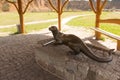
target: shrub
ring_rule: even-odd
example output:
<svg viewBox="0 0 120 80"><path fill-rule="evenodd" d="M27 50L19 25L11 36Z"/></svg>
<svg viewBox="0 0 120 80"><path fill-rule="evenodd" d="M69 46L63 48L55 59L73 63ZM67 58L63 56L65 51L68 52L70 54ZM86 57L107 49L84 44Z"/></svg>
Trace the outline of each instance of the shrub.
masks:
<svg viewBox="0 0 120 80"><path fill-rule="evenodd" d="M2 11L7 12L5 11L9 11L9 4L6 2L4 2L2 7Z"/></svg>

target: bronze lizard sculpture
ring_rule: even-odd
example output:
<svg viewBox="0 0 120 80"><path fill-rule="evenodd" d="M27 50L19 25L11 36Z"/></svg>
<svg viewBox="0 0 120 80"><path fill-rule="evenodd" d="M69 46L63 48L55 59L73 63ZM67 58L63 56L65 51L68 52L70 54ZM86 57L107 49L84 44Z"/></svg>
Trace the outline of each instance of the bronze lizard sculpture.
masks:
<svg viewBox="0 0 120 80"><path fill-rule="evenodd" d="M56 26L52 26L50 27L49 28L49 29L52 33L55 40L54 44L63 44L69 47L69 48L73 50L74 54L75 55L80 54L78 53L82 52L87 56L92 59L99 62L109 62L113 60L112 54L114 53L114 49L110 49L109 52L109 57L98 57L95 55L94 55L92 50L78 37L72 34L65 34L59 31Z"/></svg>

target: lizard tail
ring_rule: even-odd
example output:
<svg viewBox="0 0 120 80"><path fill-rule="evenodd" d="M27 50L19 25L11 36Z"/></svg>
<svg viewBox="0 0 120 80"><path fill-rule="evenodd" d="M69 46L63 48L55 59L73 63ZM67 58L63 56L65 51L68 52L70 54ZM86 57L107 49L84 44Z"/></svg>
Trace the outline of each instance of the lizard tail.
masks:
<svg viewBox="0 0 120 80"><path fill-rule="evenodd" d="M100 57L96 56L93 52L87 45L83 43L84 44L80 45L81 48L83 53L90 58L96 61L101 62L103 63L112 61L113 59L112 53L113 54L114 53L114 49L110 49L108 52L109 56L107 57Z"/></svg>

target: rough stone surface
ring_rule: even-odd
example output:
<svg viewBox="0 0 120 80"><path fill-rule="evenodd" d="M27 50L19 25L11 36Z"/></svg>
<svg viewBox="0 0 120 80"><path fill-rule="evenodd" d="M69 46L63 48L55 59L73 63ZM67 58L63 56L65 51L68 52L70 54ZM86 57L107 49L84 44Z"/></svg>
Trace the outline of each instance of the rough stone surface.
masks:
<svg viewBox="0 0 120 80"><path fill-rule="evenodd" d="M120 73L119 69L120 65L119 64L120 59L119 51L114 54L116 55L113 55L113 61L108 63L100 63L90 59L83 54L82 53L76 56L67 54L69 53L67 52L71 50L67 47L63 45L56 46L52 45L49 45L43 48L41 44L45 43L49 41L50 41L49 38L39 42L36 46L35 50L35 54L37 63L41 66L44 65L44 69L45 69L62 78L65 80L119 80L120 78ZM97 41L93 40L92 37L84 36L84 38L79 35L79 37L80 37L85 41L91 42L92 44L96 45L105 49L109 49ZM104 56L108 53L107 52L99 50L97 50L92 47L91 48L96 55L100 56ZM105 52L104 53L104 54L101 53ZM42 65L41 63L42 60ZM43 64L45 63L46 65Z"/></svg>
<svg viewBox="0 0 120 80"><path fill-rule="evenodd" d="M119 67L120 67L119 65L119 61L120 59L118 59L120 56L120 55L116 55L118 54L120 53L115 53L115 55L113 55L114 58L112 62L106 63L101 63L94 61L87 57L83 54L81 54L76 56L67 54L67 51L71 50L67 47L62 45L58 46L57 47L53 45L49 45L45 47L43 47L39 45L38 45L36 49L35 50L36 60L39 65L42 66L41 61L47 65L44 65L44 69L48 70L49 71L66 80L119 80L120 76ZM58 70L56 69L59 68ZM44 54L44 58L43 56Z"/></svg>

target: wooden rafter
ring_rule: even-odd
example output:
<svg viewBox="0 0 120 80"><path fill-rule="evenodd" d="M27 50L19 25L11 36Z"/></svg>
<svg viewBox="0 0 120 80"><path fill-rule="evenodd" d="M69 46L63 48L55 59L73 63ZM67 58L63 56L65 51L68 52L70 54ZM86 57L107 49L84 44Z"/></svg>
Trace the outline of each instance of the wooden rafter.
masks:
<svg viewBox="0 0 120 80"><path fill-rule="evenodd" d="M68 3L69 0L66 0L63 4L61 8L61 14L62 14L64 6Z"/></svg>
<svg viewBox="0 0 120 80"><path fill-rule="evenodd" d="M51 1L52 0L48 0L48 1L53 9L58 13L58 11L53 5Z"/></svg>
<svg viewBox="0 0 120 80"><path fill-rule="evenodd" d="M23 12L23 15L25 13L28 8L30 4L33 0L30 0L27 4Z"/></svg>
<svg viewBox="0 0 120 80"><path fill-rule="evenodd" d="M100 9L102 12L102 10L107 2L107 0L104 0L103 5L102 3Z"/></svg>
<svg viewBox="0 0 120 80"><path fill-rule="evenodd" d="M64 6L66 5L69 0L64 0L66 1L62 4L61 5L61 0L57 0L57 8L52 4L51 0L48 0L48 1L51 6L58 14L58 27L60 31L61 29L61 14L62 16Z"/></svg>
<svg viewBox="0 0 120 80"><path fill-rule="evenodd" d="M90 6L94 13L97 13L94 5L93 4L92 0L89 0Z"/></svg>
<svg viewBox="0 0 120 80"><path fill-rule="evenodd" d="M100 22L103 23L112 23L119 24L120 26L120 19L106 19L102 20L101 18Z"/></svg>
<svg viewBox="0 0 120 80"><path fill-rule="evenodd" d="M8 0L6 0L7 2L13 4L18 12L19 12L19 10L16 4L14 4L16 3Z"/></svg>

